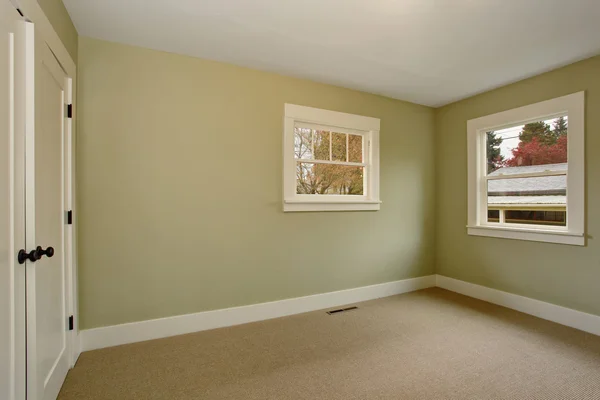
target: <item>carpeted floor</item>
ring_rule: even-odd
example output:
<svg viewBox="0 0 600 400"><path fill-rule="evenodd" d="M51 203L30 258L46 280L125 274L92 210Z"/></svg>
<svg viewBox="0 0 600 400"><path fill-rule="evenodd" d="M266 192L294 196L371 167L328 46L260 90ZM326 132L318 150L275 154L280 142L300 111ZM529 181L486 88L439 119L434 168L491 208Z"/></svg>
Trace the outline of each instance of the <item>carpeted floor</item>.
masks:
<svg viewBox="0 0 600 400"><path fill-rule="evenodd" d="M60 395L59 400L111 399L241 399L306 400L395 399L600 399L600 337L589 334L437 288L361 303L358 310L329 315L322 311L83 353L74 369L70 371Z"/></svg>

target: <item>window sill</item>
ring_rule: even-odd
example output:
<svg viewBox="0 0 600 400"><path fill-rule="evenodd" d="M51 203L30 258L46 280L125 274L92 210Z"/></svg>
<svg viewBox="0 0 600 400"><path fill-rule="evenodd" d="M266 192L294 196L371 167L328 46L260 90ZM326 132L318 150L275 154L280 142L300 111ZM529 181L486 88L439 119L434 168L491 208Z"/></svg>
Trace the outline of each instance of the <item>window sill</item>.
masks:
<svg viewBox="0 0 600 400"><path fill-rule="evenodd" d="M516 227L503 227L481 226L467 226L467 231L468 235L493 237L498 238L533 241L562 244L584 246L585 244L585 235L582 233L578 233L563 231Z"/></svg>
<svg viewBox="0 0 600 400"><path fill-rule="evenodd" d="M333 200L324 201L290 200L284 200L283 207L283 212L299 212L322 211L376 211L380 210L381 201L363 200Z"/></svg>

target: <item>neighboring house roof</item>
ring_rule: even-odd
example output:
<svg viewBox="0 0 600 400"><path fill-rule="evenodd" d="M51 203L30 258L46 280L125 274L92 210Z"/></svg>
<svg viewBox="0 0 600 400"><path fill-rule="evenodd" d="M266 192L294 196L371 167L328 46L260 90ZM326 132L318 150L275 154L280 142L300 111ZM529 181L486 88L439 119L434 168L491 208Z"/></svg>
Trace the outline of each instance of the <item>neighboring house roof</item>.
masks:
<svg viewBox="0 0 600 400"><path fill-rule="evenodd" d="M535 173L549 171L568 171L568 163L558 163L554 164L536 165L530 166L508 167L500 168L489 174L489 176L508 175L514 174Z"/></svg>
<svg viewBox="0 0 600 400"><path fill-rule="evenodd" d="M559 176L551 176L524 178L520 178L501 180L493 180L488 182L488 196L524 196L547 195L566 195L567 182L566 175Z"/></svg>
<svg viewBox="0 0 600 400"><path fill-rule="evenodd" d="M566 199L567 179L566 175L552 176L492 180L488 181L488 204L499 205L528 204L529 205L566 205ZM549 171L567 171L568 163L561 163L559 164L552 164L531 166L511 167L501 168L489 174L489 176L509 175L531 173L535 173Z"/></svg>
<svg viewBox="0 0 600 400"><path fill-rule="evenodd" d="M551 205L562 206L566 205L566 196L488 196L488 205L530 205L534 206L539 205Z"/></svg>

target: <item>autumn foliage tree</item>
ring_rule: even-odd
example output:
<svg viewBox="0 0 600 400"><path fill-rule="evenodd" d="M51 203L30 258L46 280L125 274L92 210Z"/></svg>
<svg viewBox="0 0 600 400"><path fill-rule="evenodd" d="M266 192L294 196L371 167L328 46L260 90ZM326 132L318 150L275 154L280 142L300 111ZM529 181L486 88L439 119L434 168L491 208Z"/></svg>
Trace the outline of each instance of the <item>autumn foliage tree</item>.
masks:
<svg viewBox="0 0 600 400"><path fill-rule="evenodd" d="M554 144L548 145L542 143L540 139L534 136L529 142L521 142L518 148L514 149L512 158L506 161L506 165L511 167L518 166L525 166L551 164L567 162L567 135L562 135Z"/></svg>
<svg viewBox="0 0 600 400"><path fill-rule="evenodd" d="M364 171L362 167L321 163L299 162L297 166L297 194L325 194L360 195L364 194ZM362 135L350 135L326 131L314 130L306 128L296 128L295 135L295 150L297 159L351 162L362 163Z"/></svg>
<svg viewBox="0 0 600 400"><path fill-rule="evenodd" d="M505 162L505 165L510 167L521 166L541 165L567 162L567 147L568 143L567 126L567 120L563 117L558 117L553 124L553 129L543 121L526 124L523 128L519 135L520 142L517 148L512 150L512 157Z"/></svg>

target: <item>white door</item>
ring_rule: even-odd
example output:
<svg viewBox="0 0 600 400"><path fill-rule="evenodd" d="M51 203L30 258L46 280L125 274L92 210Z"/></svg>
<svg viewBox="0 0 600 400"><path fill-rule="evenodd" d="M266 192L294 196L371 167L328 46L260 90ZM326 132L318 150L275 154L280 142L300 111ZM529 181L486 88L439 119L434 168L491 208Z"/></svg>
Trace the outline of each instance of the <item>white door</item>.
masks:
<svg viewBox="0 0 600 400"><path fill-rule="evenodd" d="M25 246L24 158L24 107L23 103L24 67L24 36L25 22L9 0L0 0L0 400L25 400L25 268L17 263L17 252Z"/></svg>
<svg viewBox="0 0 600 400"><path fill-rule="evenodd" d="M65 261L65 178L64 158L65 138L65 90L66 76L50 49L34 29L33 24L27 24L26 34L27 46L26 64L27 82L33 74L34 85L27 88L25 147L26 247L32 254L33 261L26 261L27 335L27 400L55 400L69 369L69 344L67 305L67 273Z"/></svg>

